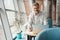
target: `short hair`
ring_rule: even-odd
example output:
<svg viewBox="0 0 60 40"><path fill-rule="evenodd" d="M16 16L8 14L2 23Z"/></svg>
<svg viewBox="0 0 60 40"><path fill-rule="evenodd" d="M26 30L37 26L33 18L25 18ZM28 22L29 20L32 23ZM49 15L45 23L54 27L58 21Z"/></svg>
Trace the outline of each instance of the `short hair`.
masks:
<svg viewBox="0 0 60 40"><path fill-rule="evenodd" d="M39 6L39 3L34 3L33 6Z"/></svg>

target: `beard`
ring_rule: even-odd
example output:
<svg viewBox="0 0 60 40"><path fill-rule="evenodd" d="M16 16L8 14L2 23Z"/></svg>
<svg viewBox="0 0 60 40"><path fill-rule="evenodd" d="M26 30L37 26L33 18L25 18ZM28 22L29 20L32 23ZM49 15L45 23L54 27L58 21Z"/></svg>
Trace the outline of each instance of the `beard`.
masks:
<svg viewBox="0 0 60 40"><path fill-rule="evenodd" d="M39 10L37 10L36 9L35 14L38 14L39 12Z"/></svg>
<svg viewBox="0 0 60 40"><path fill-rule="evenodd" d="M34 11L36 16L37 15L39 14L39 10L36 10Z"/></svg>

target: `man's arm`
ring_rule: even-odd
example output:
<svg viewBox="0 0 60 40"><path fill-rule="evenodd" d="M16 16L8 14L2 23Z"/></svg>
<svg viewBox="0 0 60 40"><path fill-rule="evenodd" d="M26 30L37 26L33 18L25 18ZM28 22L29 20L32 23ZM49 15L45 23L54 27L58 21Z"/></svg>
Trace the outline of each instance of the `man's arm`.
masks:
<svg viewBox="0 0 60 40"><path fill-rule="evenodd" d="M27 29L29 30L27 31L32 31L32 25L33 15L30 15L29 17Z"/></svg>

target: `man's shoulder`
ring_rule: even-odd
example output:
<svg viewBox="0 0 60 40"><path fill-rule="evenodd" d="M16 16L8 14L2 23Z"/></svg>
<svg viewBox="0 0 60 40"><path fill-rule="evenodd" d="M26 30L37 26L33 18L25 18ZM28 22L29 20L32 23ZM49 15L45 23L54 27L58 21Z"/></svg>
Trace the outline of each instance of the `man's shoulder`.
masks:
<svg viewBox="0 0 60 40"><path fill-rule="evenodd" d="M29 16L29 18L34 18L34 13L32 11Z"/></svg>

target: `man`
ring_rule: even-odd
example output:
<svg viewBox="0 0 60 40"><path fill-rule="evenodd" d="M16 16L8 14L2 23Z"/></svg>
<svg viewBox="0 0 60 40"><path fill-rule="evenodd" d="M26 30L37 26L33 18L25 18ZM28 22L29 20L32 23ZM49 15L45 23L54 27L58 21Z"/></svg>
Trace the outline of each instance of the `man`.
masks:
<svg viewBox="0 0 60 40"><path fill-rule="evenodd" d="M30 14L28 24L28 30L30 31L34 30L33 29L32 25L37 24L44 24L45 20L44 22L44 18L43 14L39 9L39 4L38 3L34 3L33 8L34 8L34 12ZM45 24L46 24L46 23L45 22Z"/></svg>

